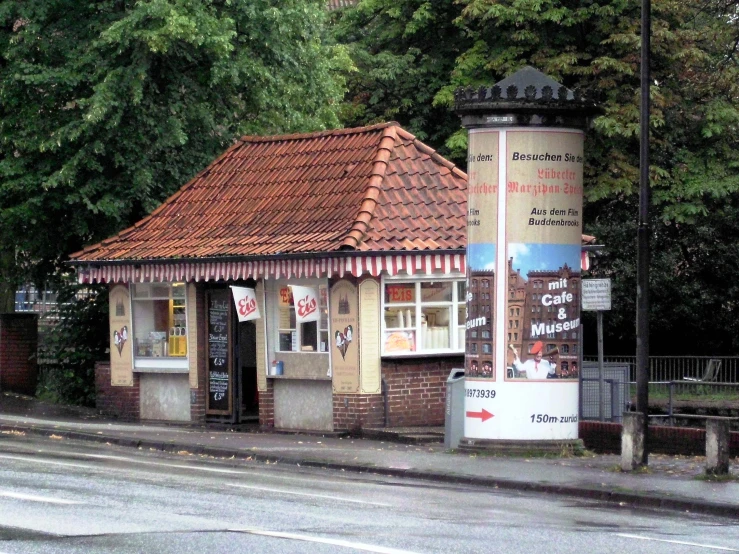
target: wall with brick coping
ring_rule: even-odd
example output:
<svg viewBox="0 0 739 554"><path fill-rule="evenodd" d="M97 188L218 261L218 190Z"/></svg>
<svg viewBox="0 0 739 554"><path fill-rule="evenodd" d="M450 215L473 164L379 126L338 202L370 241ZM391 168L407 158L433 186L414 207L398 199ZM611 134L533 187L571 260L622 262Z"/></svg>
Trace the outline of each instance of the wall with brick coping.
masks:
<svg viewBox="0 0 739 554"><path fill-rule="evenodd" d="M705 455L705 429L693 428L658 426L650 425L649 430L649 452L674 455ZM620 453L622 425L617 423L610 423L590 421L580 421L579 426L579 435L587 448L597 452ZM730 455L739 457L739 432L730 432Z"/></svg>
<svg viewBox="0 0 739 554"><path fill-rule="evenodd" d="M110 362L98 362L95 366L95 376L96 408L104 414L113 416L126 421L136 421L140 419L139 373L133 373L133 386L111 386Z"/></svg>
<svg viewBox="0 0 739 554"><path fill-rule="evenodd" d="M35 396L38 377L37 355L38 335L38 316L34 314L9 313L0 315L0 390Z"/></svg>

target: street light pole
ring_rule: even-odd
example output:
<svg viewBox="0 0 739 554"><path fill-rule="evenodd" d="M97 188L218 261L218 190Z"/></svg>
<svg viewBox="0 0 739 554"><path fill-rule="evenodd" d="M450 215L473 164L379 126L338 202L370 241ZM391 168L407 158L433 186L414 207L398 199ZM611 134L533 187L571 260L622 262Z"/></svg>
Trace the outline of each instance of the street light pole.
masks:
<svg viewBox="0 0 739 554"><path fill-rule="evenodd" d="M649 215L650 193L649 151L650 91L650 66L651 0L642 0L641 15L641 95L640 118L640 189L637 240L637 270L636 369L637 396L636 411L644 414L643 423L644 446L641 465L646 466L648 462L648 414L649 354L649 288L650 234Z"/></svg>

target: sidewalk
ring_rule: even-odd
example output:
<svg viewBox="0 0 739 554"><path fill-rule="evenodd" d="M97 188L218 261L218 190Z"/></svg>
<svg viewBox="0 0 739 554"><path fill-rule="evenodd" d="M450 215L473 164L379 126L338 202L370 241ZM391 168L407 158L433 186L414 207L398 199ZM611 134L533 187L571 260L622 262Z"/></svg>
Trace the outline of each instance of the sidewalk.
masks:
<svg viewBox="0 0 739 554"><path fill-rule="evenodd" d="M614 455L594 455L564 458L513 458L445 451L442 444L405 444L389 441L292 434L245 432L181 425L122 423L98 415L92 410L51 405L18 395L0 394L0 439L11 432L61 437L173 452L186 452L227 458L234 457L258 461L354 471L522 491L554 494L593 499L642 508L655 508L728 517L739 519L739 459L733 459L732 472L737 480L717 482L702 480L703 458L650 455L649 471L630 474L618 472L619 457Z"/></svg>

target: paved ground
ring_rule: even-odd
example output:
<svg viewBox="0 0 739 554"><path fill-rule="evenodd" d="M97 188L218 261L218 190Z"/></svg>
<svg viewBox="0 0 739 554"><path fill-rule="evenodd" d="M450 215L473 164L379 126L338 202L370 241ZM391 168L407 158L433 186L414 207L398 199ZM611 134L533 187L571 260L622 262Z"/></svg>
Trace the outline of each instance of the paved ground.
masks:
<svg viewBox="0 0 739 554"><path fill-rule="evenodd" d="M732 460L732 480L716 482L702 479L704 458L657 455L650 456L649 470L643 472L623 473L618 470L619 457L612 455L589 455L580 457L538 458L519 458L446 451L441 444L406 444L390 441L293 434L261 433L247 426L240 431L230 429L179 425L121 423L101 416L92 410L52 405L18 395L4 394L0 396L0 441L4 434L32 433L63 439L96 441L142 448L226 457L242 457L278 463L407 476L440 481L473 483L484 486L593 498L630 505L720 515L739 519L739 459Z"/></svg>

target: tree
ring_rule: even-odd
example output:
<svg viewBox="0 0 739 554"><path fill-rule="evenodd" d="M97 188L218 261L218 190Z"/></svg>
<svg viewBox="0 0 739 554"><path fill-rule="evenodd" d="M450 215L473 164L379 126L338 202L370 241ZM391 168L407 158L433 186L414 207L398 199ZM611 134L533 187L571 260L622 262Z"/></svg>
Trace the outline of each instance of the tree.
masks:
<svg viewBox="0 0 739 554"><path fill-rule="evenodd" d="M39 281L57 272L68 255L88 244L106 237L146 215L240 135L313 130L338 126L336 111L344 89L340 74L349 64L342 48L330 46L325 39L323 0L104 0L81 2L74 0L0 0L0 261L1 280L6 289L21 280Z"/></svg>
<svg viewBox="0 0 739 554"><path fill-rule="evenodd" d="M352 49L357 65L382 72L384 60L431 60L425 67L434 80L422 81L426 95L433 97L434 109L453 107L453 91L459 87L489 85L529 64L570 87L589 89L599 94L605 114L595 120L586 140L585 229L605 243L609 253L601 259L594 274L613 275L620 296L611 317L613 336L633 351L636 194L639 182L639 109L640 1L634 0L464 0L444 2L362 0L355 13L343 15L343 22L357 21L354 33L341 32L370 52L360 59ZM727 246L735 240L735 230L726 219L734 217L739 188L739 4L736 0L652 0L652 132L651 173L653 188L653 319L658 322L651 343L666 353L675 352L675 337L694 339L679 344L700 344L728 352L739 348L724 330L735 328L723 315L733 304L733 287L711 275L708 253L720 254L722 272L738 265L739 253ZM388 78L381 87L363 75L351 82L348 101L359 115L389 114L463 165L467 132L445 118L413 118L416 98L404 81L407 64L397 85ZM441 13L443 5L455 17L456 31L425 15ZM403 98L402 109L394 110L390 98ZM419 27L418 21L424 22L420 33L408 32Z"/></svg>
<svg viewBox="0 0 739 554"><path fill-rule="evenodd" d="M434 98L443 87L447 86L457 58L472 44L463 28L455 23L461 14L461 5L454 0L364 0L353 9L345 9L336 13L333 29L336 40L348 47L357 70L348 75L348 91L342 116L343 123L348 126L364 125L385 121L397 120L420 139L430 143L448 155L450 151L445 149L445 142L459 127L459 119L447 106L434 103Z"/></svg>

